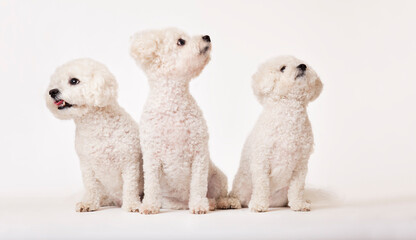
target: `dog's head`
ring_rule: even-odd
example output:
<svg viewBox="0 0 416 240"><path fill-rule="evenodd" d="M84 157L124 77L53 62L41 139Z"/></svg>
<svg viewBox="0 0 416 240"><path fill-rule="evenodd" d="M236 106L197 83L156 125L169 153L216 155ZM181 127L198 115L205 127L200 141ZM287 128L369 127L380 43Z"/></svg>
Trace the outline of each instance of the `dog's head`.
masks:
<svg viewBox="0 0 416 240"><path fill-rule="evenodd" d="M270 60L261 65L258 70L253 76L253 80L252 85L254 93L262 104L268 100L275 101L281 99L295 99L306 103L315 100L320 95L323 86L321 80L313 69L301 60L291 56L282 56Z"/></svg>
<svg viewBox="0 0 416 240"><path fill-rule="evenodd" d="M195 36L191 37L178 29L168 28L168 29L139 32L135 34L131 37L131 44L130 51L131 55L139 66L152 78L173 79L182 79L187 81L199 75L210 59L211 43L210 37L206 35Z"/></svg>
<svg viewBox="0 0 416 240"><path fill-rule="evenodd" d="M114 77L109 71L105 65L91 59L76 59L65 64L57 68L51 78L49 86L46 92L46 100L47 106L54 115L61 119L69 119L81 116L90 110L91 108L104 107L115 102L117 97L117 83Z"/></svg>

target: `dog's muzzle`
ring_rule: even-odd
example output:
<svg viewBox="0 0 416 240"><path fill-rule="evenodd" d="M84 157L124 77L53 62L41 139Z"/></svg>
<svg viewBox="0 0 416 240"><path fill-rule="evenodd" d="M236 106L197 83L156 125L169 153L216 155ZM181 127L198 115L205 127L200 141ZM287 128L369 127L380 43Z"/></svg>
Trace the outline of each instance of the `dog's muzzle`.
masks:
<svg viewBox="0 0 416 240"><path fill-rule="evenodd" d="M206 53L210 50L211 46L211 44L209 44L207 45L201 49L200 50L200 55L202 55Z"/></svg>
<svg viewBox="0 0 416 240"><path fill-rule="evenodd" d="M306 72L307 66L305 64L301 64L297 66L297 69L299 69L299 73L296 75L295 80L300 77L303 77L305 74L305 70Z"/></svg>
<svg viewBox="0 0 416 240"><path fill-rule="evenodd" d="M57 109L61 110L68 108L71 108L73 105L58 97L60 93L59 89L58 89L54 88L56 89L51 89L49 92L49 94L54 101L54 104L59 108Z"/></svg>

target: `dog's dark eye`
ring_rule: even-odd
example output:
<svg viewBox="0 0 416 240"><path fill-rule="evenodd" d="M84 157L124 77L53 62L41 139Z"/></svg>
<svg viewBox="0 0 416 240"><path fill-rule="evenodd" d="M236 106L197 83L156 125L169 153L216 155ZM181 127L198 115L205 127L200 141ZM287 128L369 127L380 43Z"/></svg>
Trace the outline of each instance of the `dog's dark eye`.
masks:
<svg viewBox="0 0 416 240"><path fill-rule="evenodd" d="M184 39L180 38L179 40L178 38L177 44L178 46L182 46L185 45L186 41Z"/></svg>
<svg viewBox="0 0 416 240"><path fill-rule="evenodd" d="M282 66L284 67L281 67L280 71L283 72L284 72L284 71L286 67L287 66Z"/></svg>
<svg viewBox="0 0 416 240"><path fill-rule="evenodd" d="M76 85L80 83L80 81L76 78L72 78L69 80L69 84L72 85Z"/></svg>

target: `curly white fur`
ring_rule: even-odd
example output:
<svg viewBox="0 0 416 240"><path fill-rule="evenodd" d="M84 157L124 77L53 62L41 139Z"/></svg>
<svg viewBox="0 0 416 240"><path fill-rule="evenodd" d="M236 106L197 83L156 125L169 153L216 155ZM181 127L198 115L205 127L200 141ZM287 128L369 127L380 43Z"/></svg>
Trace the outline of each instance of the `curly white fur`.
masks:
<svg viewBox="0 0 416 240"><path fill-rule="evenodd" d="M291 209L298 211L310 211L310 203L304 199L304 189L308 160L313 150L313 135L306 108L309 103L318 97L322 89L322 84L318 76L310 67L305 65L301 66L303 62L291 56L284 56L266 61L253 76L253 89L255 94L264 108L254 128L245 143L242 153L240 167L235 177L230 195L239 199L243 207L249 207L252 211L259 212L267 211L269 206L278 207L289 205Z"/></svg>
<svg viewBox="0 0 416 240"><path fill-rule="evenodd" d="M140 146L138 124L117 104L117 83L114 77L104 65L91 59L78 59L69 62L58 68L52 76L46 97L47 106L56 117L62 119L73 119L76 125L75 149L79 157L83 180L86 189L83 200L76 205L76 211L85 212L97 210L101 206L107 206L111 205L122 206L126 211L137 212L140 205L140 197L143 193L143 184L142 161ZM71 79L76 79L74 85L70 84Z"/></svg>
<svg viewBox="0 0 416 240"><path fill-rule="evenodd" d="M202 112L189 91L189 81L199 75L210 59L211 44L206 37L198 36L190 37L178 29L168 28L170 29L146 31L137 33L131 38L131 54L138 64L147 74L150 87L150 92L141 117L140 130L144 165L145 187L145 196L139 212L146 214L158 213L160 208L181 209L189 208L192 213L203 214L216 208L228 208L234 202L227 200L227 178L210 160L208 145L208 131Z"/></svg>

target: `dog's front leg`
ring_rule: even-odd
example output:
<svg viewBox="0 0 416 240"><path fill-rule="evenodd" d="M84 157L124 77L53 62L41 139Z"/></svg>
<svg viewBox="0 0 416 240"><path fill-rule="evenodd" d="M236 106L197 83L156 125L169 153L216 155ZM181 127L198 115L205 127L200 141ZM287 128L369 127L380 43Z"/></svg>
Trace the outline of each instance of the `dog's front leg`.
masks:
<svg viewBox="0 0 416 240"><path fill-rule="evenodd" d="M258 212L263 212L267 211L269 207L270 191L270 165L269 165L266 157L262 156L254 159L252 159L250 169L251 169L252 185L252 194L251 199L249 203L249 207L251 211Z"/></svg>
<svg viewBox="0 0 416 240"><path fill-rule="evenodd" d="M207 196L208 183L209 161L210 161L207 147L205 147L196 152L196 155L192 163L192 167L190 191L189 208L191 213L196 214L204 214L208 212L209 208L209 202Z"/></svg>
<svg viewBox="0 0 416 240"><path fill-rule="evenodd" d="M140 198L139 196L140 192L139 185L140 171L139 166L129 166L129 167L125 169L122 173L123 183L123 203L122 208L129 212L139 212L140 202Z"/></svg>
<svg viewBox="0 0 416 240"><path fill-rule="evenodd" d="M300 162L294 171L292 177L290 181L288 192L288 204L291 209L295 211L310 211L310 202L305 200L304 197L304 192L305 180L307 172L307 161L303 161L305 162Z"/></svg>
<svg viewBox="0 0 416 240"><path fill-rule="evenodd" d="M161 172L161 162L155 150L153 153L152 149L146 149L148 150L143 152L143 162L144 180L145 178L144 187L144 197L143 202L140 207L140 213L145 214L154 214L159 213L161 206L160 176Z"/></svg>
<svg viewBox="0 0 416 240"><path fill-rule="evenodd" d="M82 172L83 182L85 187L85 191L84 196L82 202L77 203L76 206L76 211L79 212L88 212L97 210L100 206L100 203L102 195L103 187L101 183L95 178L95 175L93 170L87 166L82 166L82 164L81 163L82 168Z"/></svg>

